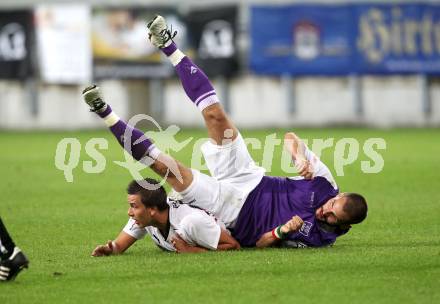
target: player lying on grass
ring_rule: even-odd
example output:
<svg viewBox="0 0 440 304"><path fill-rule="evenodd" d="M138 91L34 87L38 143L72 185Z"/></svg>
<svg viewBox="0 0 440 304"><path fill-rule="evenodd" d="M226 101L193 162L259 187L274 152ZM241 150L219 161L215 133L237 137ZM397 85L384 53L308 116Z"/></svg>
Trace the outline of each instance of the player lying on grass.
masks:
<svg viewBox="0 0 440 304"><path fill-rule="evenodd" d="M329 245L335 242L336 238L346 233L352 224L359 223L366 217L367 211L366 201L361 195L353 193L340 193L329 170L303 143L294 133L288 133L285 137L285 144L303 179L265 176L265 169L256 166L249 154L243 139L222 109L214 89L205 74L186 56L180 51L171 39L175 34L168 30L164 19L159 16L148 24L150 41L162 50L174 66L187 95L202 113L211 141L202 145L202 151L212 177L186 167L160 152L140 131L134 129L131 142L122 136L126 127L99 95L98 88L94 87L87 88L84 92L84 98L94 112L102 117L115 134L120 144L129 148L136 160L152 158L157 167L152 166L153 171L164 177L168 167L174 173L167 177L167 181L182 197L182 202L208 210L224 222L242 246L250 246L265 247L275 245L284 245L294 247L317 247ZM121 129L117 134L114 129ZM160 163L161 171L157 168Z"/></svg>
<svg viewBox="0 0 440 304"><path fill-rule="evenodd" d="M97 246L91 255L95 257L122 253L138 240L149 234L158 247L164 250L182 253L202 252L209 250L228 250L241 248L238 243L225 228L224 224L217 220L209 213L199 208L195 208L167 197L165 190L157 181L148 178L142 181L132 181L127 187L129 210L128 208L129 221L114 241L109 241L104 245ZM151 167L161 171L160 164L153 164ZM146 182L153 188L146 189L141 185Z"/></svg>
<svg viewBox="0 0 440 304"><path fill-rule="evenodd" d="M9 281L14 280L21 270L28 267L29 261L20 249L16 247L5 226L1 218L0 219L0 281Z"/></svg>
<svg viewBox="0 0 440 304"><path fill-rule="evenodd" d="M339 193L337 186L329 170L304 144L293 132L285 135L285 147L289 151L302 179L264 176L264 169L256 166L249 154L245 144L237 129L223 111L213 87L204 73L184 54L180 51L172 40L176 33L169 32L164 17L156 16L148 25L150 42L162 50L174 66L187 95L202 113L211 141L204 144L202 150L212 178L193 170L195 180L190 187L181 193L186 201L210 211L216 216L224 221L242 246L253 246L264 247L279 243L280 238L288 241L284 243L291 246L324 246L334 243L337 237L347 232L352 224L360 223L367 216L367 203L361 195L353 193Z"/></svg>

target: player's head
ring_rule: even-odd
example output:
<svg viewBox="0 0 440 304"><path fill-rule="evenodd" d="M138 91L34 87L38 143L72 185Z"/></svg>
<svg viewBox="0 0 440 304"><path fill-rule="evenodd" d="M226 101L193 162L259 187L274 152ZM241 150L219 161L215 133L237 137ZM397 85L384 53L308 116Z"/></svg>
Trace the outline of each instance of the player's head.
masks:
<svg viewBox="0 0 440 304"><path fill-rule="evenodd" d="M331 225L347 225L356 224L362 222L366 218L368 209L367 204L365 199L362 195L355 193L340 193L335 197L329 200L322 206L316 210L315 215L317 219L325 222Z"/></svg>
<svg viewBox="0 0 440 304"><path fill-rule="evenodd" d="M161 186L154 190L145 189L138 181L134 180L127 186L128 202L129 204L128 215L136 221L138 225L142 227L154 225L156 221L157 214L168 209L169 207L167 203L167 196L164 188ZM154 179L146 178L143 180L151 185L157 185L160 183Z"/></svg>

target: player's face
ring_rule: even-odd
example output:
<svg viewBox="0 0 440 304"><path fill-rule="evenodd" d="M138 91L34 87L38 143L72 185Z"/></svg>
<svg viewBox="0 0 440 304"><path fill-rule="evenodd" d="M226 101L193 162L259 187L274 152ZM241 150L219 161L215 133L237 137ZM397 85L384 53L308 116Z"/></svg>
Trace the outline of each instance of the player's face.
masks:
<svg viewBox="0 0 440 304"><path fill-rule="evenodd" d="M128 215L135 220L137 224L141 227L145 227L151 225L151 221L152 221L151 217L146 207L142 204L141 200L140 195L134 194L136 195L128 195L128 205L129 203Z"/></svg>
<svg viewBox="0 0 440 304"><path fill-rule="evenodd" d="M343 211L344 204L346 203L346 199L342 193L329 200L323 205L315 211L315 216L318 220L323 221L331 225L336 225L344 223L348 215Z"/></svg>

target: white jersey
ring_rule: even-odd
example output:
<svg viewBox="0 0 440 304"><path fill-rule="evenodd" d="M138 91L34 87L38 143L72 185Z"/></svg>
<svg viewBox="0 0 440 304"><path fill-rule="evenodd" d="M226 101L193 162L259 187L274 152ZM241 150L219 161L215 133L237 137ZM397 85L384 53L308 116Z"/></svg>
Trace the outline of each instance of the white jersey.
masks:
<svg viewBox="0 0 440 304"><path fill-rule="evenodd" d="M202 247L216 251L218 244L222 228L225 229L225 225L220 221L206 211L198 208L183 204L179 201L168 198L167 201L169 205L169 213L170 229L166 240L158 228L152 226L148 226L144 228L139 227L131 217L122 231L139 240L149 234L154 242L162 249L170 251L176 251L171 242L175 235L177 234L190 245Z"/></svg>

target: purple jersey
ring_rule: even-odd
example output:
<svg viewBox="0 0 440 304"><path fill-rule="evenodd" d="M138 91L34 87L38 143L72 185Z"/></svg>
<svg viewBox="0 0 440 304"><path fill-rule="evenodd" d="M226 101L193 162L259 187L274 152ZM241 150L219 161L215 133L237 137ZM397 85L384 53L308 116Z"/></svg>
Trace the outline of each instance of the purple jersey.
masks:
<svg viewBox="0 0 440 304"><path fill-rule="evenodd" d="M250 193L243 206L239 214L233 231L233 235L240 243L243 247L253 247L263 234L286 222L292 218L292 216L297 215L303 219L304 224L299 232L290 234L287 239L293 243L298 244L299 247L304 246L317 247L329 245L335 242L337 237L347 232L347 230L343 230L326 225L318 221L315 217L315 211L330 199L338 194L338 190L334 188L325 178L318 176L311 180L295 180L287 178L265 176L255 189Z"/></svg>

